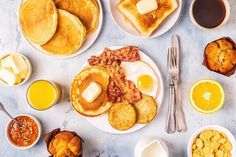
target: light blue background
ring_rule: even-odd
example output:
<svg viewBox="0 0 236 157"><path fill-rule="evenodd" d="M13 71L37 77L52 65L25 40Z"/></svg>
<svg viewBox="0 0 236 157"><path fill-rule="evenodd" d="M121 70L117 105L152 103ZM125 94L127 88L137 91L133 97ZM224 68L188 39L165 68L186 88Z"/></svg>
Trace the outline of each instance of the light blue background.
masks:
<svg viewBox="0 0 236 157"><path fill-rule="evenodd" d="M102 1L104 10L104 19L103 28L100 35L94 45L84 53L73 58L64 60L51 59L35 52L23 39L18 28L17 20L17 13L19 0L0 0L0 54L13 51L21 52L30 58L33 66L33 75L27 83L17 88L11 88L0 85L0 100L6 107L8 111L14 115L22 113L26 113L34 115L39 118L43 125L43 132L45 133L59 127L63 129L75 131L83 137L85 141L84 148L84 157L133 157L134 145L142 138L148 136L160 137L166 141L173 157L187 157L186 150L188 140L195 130L209 124L219 124L229 129L236 136L236 99L235 95L236 91L236 75L229 78L210 72L201 65L203 57L203 51L207 43L218 38L225 36L229 36L236 41L236 4L235 0L229 0L231 7L231 16L227 25L220 29L215 31L204 31L197 28L192 24L188 15L188 10L191 0L184 0L181 16L175 26L167 33L157 38L145 40L143 39L136 39L120 31L114 23L108 10L108 0ZM181 39L182 54L182 91L184 107L188 126L188 131L184 134L177 133L173 135L166 134L164 130L167 111L167 96L164 97L163 106L157 118L149 125L143 129L134 133L125 135L113 135L99 131L87 122L85 118L81 116L73 110L69 102L65 100L47 111L41 112L33 110L27 103L25 95L28 85L36 79L47 79L55 81L62 85L64 91L68 91L68 89L74 75L79 72L80 68L88 57L107 46L122 45L137 45L154 60L161 71L166 85L166 91L168 91L167 81L166 57L167 49L170 45L170 38L173 33L178 33ZM225 89L226 97L225 106L218 113L211 115L203 115L197 112L190 106L188 98L189 89L194 82L204 78L210 78L215 79L221 82ZM37 145L31 149L27 150L17 150L10 146L6 140L4 132L6 124L9 119L2 113L0 113L0 157L45 157L49 155L44 142L42 138Z"/></svg>

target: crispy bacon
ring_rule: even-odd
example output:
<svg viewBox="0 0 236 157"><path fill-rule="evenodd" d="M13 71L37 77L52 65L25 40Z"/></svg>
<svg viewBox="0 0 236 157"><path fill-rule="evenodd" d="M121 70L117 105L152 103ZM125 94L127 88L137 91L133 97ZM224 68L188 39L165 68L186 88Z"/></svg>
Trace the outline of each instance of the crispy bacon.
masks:
<svg viewBox="0 0 236 157"><path fill-rule="evenodd" d="M128 80L126 80L124 70L120 67L120 63L123 61L128 62L132 62L140 60L140 57L138 48L133 46L128 46L130 47L126 47L116 50L111 50L107 48L104 49L103 53L99 56L92 56L88 61L91 66L98 65L102 66L106 68L110 76L110 82L108 86L107 94L108 96L108 100L111 102L118 102L125 101L129 103L132 103L141 99L141 94L139 90L136 87L134 83Z"/></svg>
<svg viewBox="0 0 236 157"><path fill-rule="evenodd" d="M105 48L103 52L100 56L92 56L88 61L89 65L93 66L94 65L102 65L102 66L106 65L110 65L114 62L123 62L121 61L128 62L132 62L140 60L140 57L138 48L134 46L129 46L120 49L114 50L110 50L109 48Z"/></svg>

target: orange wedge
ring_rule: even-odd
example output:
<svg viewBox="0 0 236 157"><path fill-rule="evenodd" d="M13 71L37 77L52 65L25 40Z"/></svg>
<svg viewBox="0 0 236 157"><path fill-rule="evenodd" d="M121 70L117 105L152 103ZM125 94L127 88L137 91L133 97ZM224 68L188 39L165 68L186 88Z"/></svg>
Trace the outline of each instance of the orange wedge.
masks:
<svg viewBox="0 0 236 157"><path fill-rule="evenodd" d="M224 95L224 90L222 86L219 82L213 80L207 79L206 80L202 80L195 83L192 87L190 93L190 101L192 106L198 111L205 114L209 114L217 112L220 108L221 109L224 103L225 96Z"/></svg>

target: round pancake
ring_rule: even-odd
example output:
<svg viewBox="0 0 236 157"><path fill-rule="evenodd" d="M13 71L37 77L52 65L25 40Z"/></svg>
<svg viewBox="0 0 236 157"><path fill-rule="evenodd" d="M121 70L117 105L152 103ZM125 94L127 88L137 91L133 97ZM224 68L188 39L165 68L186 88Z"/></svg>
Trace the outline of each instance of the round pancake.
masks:
<svg viewBox="0 0 236 157"><path fill-rule="evenodd" d="M65 10L77 16L82 22L85 26L87 30L87 34L89 34L95 31L98 25L99 21L99 13L100 15L99 7L96 0L55 0L55 3L58 9L59 8Z"/></svg>
<svg viewBox="0 0 236 157"><path fill-rule="evenodd" d="M151 122L155 117L157 113L157 105L154 98L150 96L143 94L142 95L142 99L138 101L133 104L137 112L137 123L144 124Z"/></svg>
<svg viewBox="0 0 236 157"><path fill-rule="evenodd" d="M79 18L68 12L64 10L58 9L58 27L56 32L50 41L40 47L52 55L61 56L67 56L72 54L78 50L81 46L84 41L86 33L86 29L79 19Z"/></svg>
<svg viewBox="0 0 236 157"><path fill-rule="evenodd" d="M55 33L57 28L57 24L58 16L56 7L53 1L51 0L26 0L24 1L23 1L20 7L19 14L19 19L21 28L24 35L28 40L35 44L40 45L47 43L52 37Z"/></svg>
<svg viewBox="0 0 236 157"><path fill-rule="evenodd" d="M113 105L109 111L108 115L108 119L111 126L116 129L119 130L123 131L128 129L132 127L136 122L136 113L135 109L131 104L123 103L117 103Z"/></svg>
<svg viewBox="0 0 236 157"><path fill-rule="evenodd" d="M91 67L86 67L75 77L71 86L70 95L71 102L75 110L79 112L81 114L85 116L91 116L89 117L97 116L105 112L110 108L112 104L108 102L107 95L107 89L109 82L109 75L106 71L105 68L98 66L89 66ZM102 90L101 94L96 98L94 102L90 103L85 100L82 95L83 92L88 86L91 82L95 82L99 84L101 86Z"/></svg>

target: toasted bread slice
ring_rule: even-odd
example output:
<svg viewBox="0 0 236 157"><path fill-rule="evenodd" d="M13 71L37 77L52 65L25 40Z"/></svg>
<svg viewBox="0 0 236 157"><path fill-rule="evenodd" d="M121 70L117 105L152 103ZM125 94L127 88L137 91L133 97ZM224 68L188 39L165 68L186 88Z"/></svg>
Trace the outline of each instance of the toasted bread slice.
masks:
<svg viewBox="0 0 236 157"><path fill-rule="evenodd" d="M139 1L140 0L122 0L117 6L117 8L124 17L137 29L137 31L141 33L141 35L146 36L150 36L153 32L178 6L177 0L157 0L158 5L158 9L155 10L149 13L143 15L138 12L136 5Z"/></svg>
<svg viewBox="0 0 236 157"><path fill-rule="evenodd" d="M110 109L108 115L108 119L111 126L116 129L121 131L126 130L132 127L136 122L136 113L135 109L131 104L123 103L115 103Z"/></svg>
<svg viewBox="0 0 236 157"><path fill-rule="evenodd" d="M20 26L25 37L30 41L35 44L40 45L47 43L53 36L55 34L57 27L58 15L56 7L53 1L51 0L39 0L41 1L35 0L27 0L23 1L20 7L19 16Z"/></svg>
<svg viewBox="0 0 236 157"><path fill-rule="evenodd" d="M137 123L144 124L151 122L155 117L157 113L157 105L154 98L150 96L143 94L142 95L142 99L134 103L134 106L137 112Z"/></svg>
<svg viewBox="0 0 236 157"><path fill-rule="evenodd" d="M50 41L45 44L40 47L49 53L58 56L67 56L72 54L78 50L82 45L83 41L84 43L86 33L86 29L79 19L79 18L72 14L64 10L58 9L58 16L59 14L58 21L58 27L56 32Z"/></svg>

